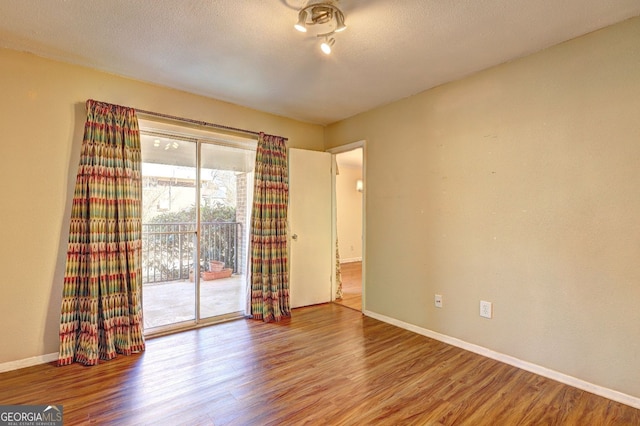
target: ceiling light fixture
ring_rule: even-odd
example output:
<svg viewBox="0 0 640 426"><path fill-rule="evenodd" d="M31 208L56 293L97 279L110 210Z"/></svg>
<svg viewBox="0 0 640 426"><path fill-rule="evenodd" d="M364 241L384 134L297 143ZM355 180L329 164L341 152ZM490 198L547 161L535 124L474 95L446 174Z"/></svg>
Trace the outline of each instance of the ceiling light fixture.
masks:
<svg viewBox="0 0 640 426"><path fill-rule="evenodd" d="M298 14L298 20L294 27L298 31L306 33L309 26L318 25L320 34L316 34L316 37L325 38L320 47L325 54L330 54L335 41L334 37L328 38L334 34L343 31L347 28L345 22L345 18L343 12L336 6L335 2L314 2L301 9Z"/></svg>

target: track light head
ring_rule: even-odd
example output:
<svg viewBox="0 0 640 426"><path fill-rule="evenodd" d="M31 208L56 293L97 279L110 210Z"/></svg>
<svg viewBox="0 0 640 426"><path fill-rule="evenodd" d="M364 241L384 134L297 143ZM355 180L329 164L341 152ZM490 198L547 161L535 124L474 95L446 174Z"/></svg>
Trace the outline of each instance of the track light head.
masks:
<svg viewBox="0 0 640 426"><path fill-rule="evenodd" d="M336 27L334 31L336 32L340 32L344 31L347 27L344 21L344 16L342 12L338 10L336 13Z"/></svg>
<svg viewBox="0 0 640 426"><path fill-rule="evenodd" d="M325 39L325 40L321 45L321 49L323 53L327 54L327 55L331 53L332 49L332 47L335 43L335 39L333 38L328 38L330 39Z"/></svg>
<svg viewBox="0 0 640 426"><path fill-rule="evenodd" d="M298 17L298 21L294 26L295 29L301 32L307 32L306 23L307 16L308 14L306 10L301 10Z"/></svg>

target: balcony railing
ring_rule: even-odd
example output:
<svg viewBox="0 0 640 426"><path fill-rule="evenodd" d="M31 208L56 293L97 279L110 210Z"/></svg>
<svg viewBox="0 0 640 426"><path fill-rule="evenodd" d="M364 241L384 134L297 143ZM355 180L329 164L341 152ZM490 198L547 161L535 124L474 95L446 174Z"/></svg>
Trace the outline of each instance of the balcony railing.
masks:
<svg viewBox="0 0 640 426"><path fill-rule="evenodd" d="M151 283L171 281L189 278L189 272L193 269L197 235L194 223L150 223L142 225L142 265L143 283ZM239 257L242 238L242 224L238 222L202 222L201 227L200 260L200 268L206 270L210 261L221 261L225 263L225 268L232 268L234 273L238 273L241 265Z"/></svg>

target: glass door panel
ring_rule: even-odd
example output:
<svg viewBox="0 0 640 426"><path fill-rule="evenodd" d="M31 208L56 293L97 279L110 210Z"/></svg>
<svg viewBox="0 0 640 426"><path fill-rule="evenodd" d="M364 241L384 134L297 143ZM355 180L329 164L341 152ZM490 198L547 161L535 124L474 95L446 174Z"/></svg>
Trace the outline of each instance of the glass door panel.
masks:
<svg viewBox="0 0 640 426"><path fill-rule="evenodd" d="M202 261L200 274L199 309L201 319L224 316L241 313L245 310L246 290L248 217L250 213L253 188L253 169L255 161L255 150L207 143L201 143L200 192L200 253Z"/></svg>
<svg viewBox="0 0 640 426"><path fill-rule="evenodd" d="M196 141L142 132L141 139L143 192L142 197L142 268L144 325L146 330L173 325L196 320L196 290L193 272L197 253L197 233L196 208L197 192Z"/></svg>

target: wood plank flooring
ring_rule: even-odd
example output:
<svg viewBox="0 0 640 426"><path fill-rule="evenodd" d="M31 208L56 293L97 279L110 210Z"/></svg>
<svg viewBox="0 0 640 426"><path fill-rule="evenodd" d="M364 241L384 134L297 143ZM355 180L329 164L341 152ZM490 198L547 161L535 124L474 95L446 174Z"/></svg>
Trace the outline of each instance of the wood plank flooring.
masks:
<svg viewBox="0 0 640 426"><path fill-rule="evenodd" d="M342 299L336 299L334 302L358 311L362 311L362 262L349 262L340 265L343 288L343 295Z"/></svg>
<svg viewBox="0 0 640 426"><path fill-rule="evenodd" d="M63 404L65 425L93 424L140 425L510 425L640 425L640 411L367 317L356 311L336 304L323 304L294 310L292 318L277 324L267 324L252 320L240 320L148 340L145 353L115 359L93 367L74 365L63 367L46 364L0 374L0 404Z"/></svg>

